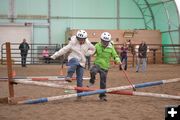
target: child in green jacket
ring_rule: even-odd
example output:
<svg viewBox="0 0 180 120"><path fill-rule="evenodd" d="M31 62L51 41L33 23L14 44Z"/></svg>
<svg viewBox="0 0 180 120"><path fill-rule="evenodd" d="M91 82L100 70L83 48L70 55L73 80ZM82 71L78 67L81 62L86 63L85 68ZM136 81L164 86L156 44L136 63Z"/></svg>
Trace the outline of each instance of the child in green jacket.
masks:
<svg viewBox="0 0 180 120"><path fill-rule="evenodd" d="M111 42L111 34L107 32L105 32L101 34L101 42L97 43L95 46L96 50L95 55L96 53L96 59L95 57L94 65L91 67L90 72L91 79L90 79L88 87L92 86L95 83L96 75L98 72L100 75L100 89L106 89L106 82L108 70L110 66L110 62L111 58L113 58L117 64L121 64L120 59L114 47L111 43L110 40ZM100 100L105 101L107 101L106 96L106 94L104 93L103 93L99 94L99 96Z"/></svg>

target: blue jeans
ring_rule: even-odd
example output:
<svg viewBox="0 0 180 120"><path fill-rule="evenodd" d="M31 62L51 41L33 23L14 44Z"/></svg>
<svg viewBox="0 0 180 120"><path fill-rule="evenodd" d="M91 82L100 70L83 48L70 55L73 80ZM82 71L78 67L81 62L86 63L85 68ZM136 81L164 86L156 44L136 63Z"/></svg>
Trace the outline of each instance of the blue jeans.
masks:
<svg viewBox="0 0 180 120"><path fill-rule="evenodd" d="M95 83L96 75L98 72L100 75L100 89L106 89L106 82L108 70L105 70L101 68L97 65L93 65L90 70L90 73L91 77L89 82L93 84ZM100 98L106 96L106 94L105 93L101 93L99 96Z"/></svg>
<svg viewBox="0 0 180 120"><path fill-rule="evenodd" d="M142 71L145 72L146 70L147 62L147 58L140 58L138 57L137 59L136 70L138 73L140 66L141 62L142 64Z"/></svg>
<svg viewBox="0 0 180 120"><path fill-rule="evenodd" d="M80 65L78 60L75 58L73 58L69 60L68 65L69 67L67 72L67 76L65 77L70 77L71 79L74 73L75 72L76 72L77 86L78 87L82 87L83 85L83 78L84 68ZM77 91L78 93L82 91Z"/></svg>

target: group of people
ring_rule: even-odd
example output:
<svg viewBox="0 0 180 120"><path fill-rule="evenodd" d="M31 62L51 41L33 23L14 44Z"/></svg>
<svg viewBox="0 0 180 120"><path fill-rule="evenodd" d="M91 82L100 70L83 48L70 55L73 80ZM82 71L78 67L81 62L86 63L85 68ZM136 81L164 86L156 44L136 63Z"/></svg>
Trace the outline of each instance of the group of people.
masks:
<svg viewBox="0 0 180 120"><path fill-rule="evenodd" d="M142 41L139 45L136 45L135 49L132 45L130 40L128 40L127 43L125 43L116 50L118 51L122 64L123 65L119 66L119 70L123 70L121 69L127 70L128 60L128 54L129 50L132 54L135 54L135 52L137 57L136 72L139 72L139 69L142 62L142 71L144 72L146 71L147 61L147 55L148 47L146 43L144 42L146 41Z"/></svg>
<svg viewBox="0 0 180 120"><path fill-rule="evenodd" d="M87 55L89 57L93 55L95 56L95 59L93 64L90 69L90 78L89 83L86 87L90 87L94 85L95 83L97 73L99 73L100 77L100 89L106 89L106 84L108 71L110 66L110 63L111 59L114 59L115 63L119 65L120 66L120 70L125 69L123 70L127 70L127 54L128 48L126 44L123 45L120 50L121 50L120 57L119 56L113 45L111 41L111 34L107 32L103 32L100 37L100 42L96 43L95 46L88 40L88 35L86 31L84 30L78 30L76 34L70 38L69 43L64 47L58 51L53 54L50 58L54 60L58 57L63 55L69 52L67 65L69 66L67 72L67 76L66 74L65 80L69 82L72 82L72 77L74 73L76 73L77 85L77 87L82 87L83 85L83 78L84 70L86 63L86 59ZM139 67L141 59L142 59L142 61L145 66L147 45L143 42L139 46L138 50L139 50L137 66L136 71L137 72L139 71ZM19 48L21 51L22 61L22 65L24 68L26 60L24 59L27 55L27 51L29 50L29 46L26 42L24 39ZM104 93L100 93L99 95L99 99L103 101L107 101L106 94ZM45 57L49 58L49 55L49 54L46 47L43 53ZM77 90L77 94L83 91ZM81 97L77 97L77 99L81 99ZM123 65L124 63L124 67L122 67Z"/></svg>

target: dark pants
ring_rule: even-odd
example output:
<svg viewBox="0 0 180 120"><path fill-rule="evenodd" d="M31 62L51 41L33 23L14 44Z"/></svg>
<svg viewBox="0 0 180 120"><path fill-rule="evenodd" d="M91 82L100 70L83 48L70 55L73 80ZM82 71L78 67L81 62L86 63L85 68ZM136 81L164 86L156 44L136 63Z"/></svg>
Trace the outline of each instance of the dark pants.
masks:
<svg viewBox="0 0 180 120"><path fill-rule="evenodd" d="M100 89L106 89L106 82L108 70L105 70L101 68L97 65L93 65L90 70L90 77L91 75L90 83L94 84L95 82L97 72L98 74L99 72L100 78ZM105 97L107 95L104 93L100 93L102 94L99 94L100 99L101 97Z"/></svg>
<svg viewBox="0 0 180 120"><path fill-rule="evenodd" d="M21 54L21 63L22 67L25 67L26 66L26 62L27 54Z"/></svg>
<svg viewBox="0 0 180 120"><path fill-rule="evenodd" d="M45 56L44 57L44 62L46 63L50 63L50 58Z"/></svg>
<svg viewBox="0 0 180 120"><path fill-rule="evenodd" d="M120 65L124 67L124 68L122 69L127 70L127 56L123 56L125 57L121 57L121 61L122 65ZM120 70L122 70L121 66L120 68Z"/></svg>

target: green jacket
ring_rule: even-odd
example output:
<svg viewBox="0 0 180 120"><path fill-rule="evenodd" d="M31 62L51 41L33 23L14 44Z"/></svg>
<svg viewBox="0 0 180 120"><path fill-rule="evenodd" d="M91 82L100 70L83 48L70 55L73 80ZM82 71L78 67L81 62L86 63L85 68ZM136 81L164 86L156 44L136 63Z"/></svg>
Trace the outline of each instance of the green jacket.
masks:
<svg viewBox="0 0 180 120"><path fill-rule="evenodd" d="M97 43L95 46L96 50L95 54L96 56L94 63L94 64L98 65L103 69L108 70L110 66L110 61L112 57L115 61L115 62L120 63L120 59L116 51L115 50L114 46L110 43L106 48L103 47L101 43Z"/></svg>

